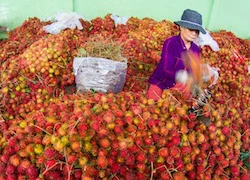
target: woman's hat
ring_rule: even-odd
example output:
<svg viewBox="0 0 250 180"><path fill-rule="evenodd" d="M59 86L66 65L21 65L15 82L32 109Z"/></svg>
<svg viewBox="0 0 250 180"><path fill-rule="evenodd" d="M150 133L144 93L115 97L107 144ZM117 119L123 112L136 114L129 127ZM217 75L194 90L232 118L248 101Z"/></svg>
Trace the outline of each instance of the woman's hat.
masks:
<svg viewBox="0 0 250 180"><path fill-rule="evenodd" d="M187 9L183 12L183 13L181 17L181 20L179 21L173 22L176 24L183 27L190 29L198 30L202 32L204 34L206 34L206 32L202 26L202 18L201 14L200 14L197 12L193 10Z"/></svg>

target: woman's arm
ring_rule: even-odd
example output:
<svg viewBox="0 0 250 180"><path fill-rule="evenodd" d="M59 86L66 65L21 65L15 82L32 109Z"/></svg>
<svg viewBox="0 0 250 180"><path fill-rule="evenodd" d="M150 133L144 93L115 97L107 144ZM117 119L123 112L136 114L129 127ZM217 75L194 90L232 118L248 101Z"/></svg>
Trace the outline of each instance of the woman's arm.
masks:
<svg viewBox="0 0 250 180"><path fill-rule="evenodd" d="M175 52L174 47L174 43L170 41L167 41L164 45L162 51L161 59L158 66L161 68L166 77L173 80L174 78L175 80L175 71L176 59L174 53Z"/></svg>
<svg viewBox="0 0 250 180"><path fill-rule="evenodd" d="M171 41L171 39L169 39L164 42L164 44L162 50L161 58L155 70L149 80L149 83L154 84L158 86L162 89L170 88L174 85L175 81L175 76L176 70L175 68L177 60L175 53L175 42Z"/></svg>

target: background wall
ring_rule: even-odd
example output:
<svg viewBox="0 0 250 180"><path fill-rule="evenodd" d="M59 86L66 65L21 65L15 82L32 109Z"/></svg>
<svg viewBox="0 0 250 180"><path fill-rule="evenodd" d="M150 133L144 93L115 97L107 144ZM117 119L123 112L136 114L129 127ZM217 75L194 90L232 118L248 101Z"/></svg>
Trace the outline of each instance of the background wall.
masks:
<svg viewBox="0 0 250 180"><path fill-rule="evenodd" d="M135 17L142 18L147 17L152 18L158 21L167 20L174 21L179 20L183 10L188 8L196 10L203 15L203 26L211 31L217 31L222 29L233 32L238 37L246 39L250 39L250 19L249 21L250 13L250 0L202 0L204 1L196 0L153 0L86 0L20 0L18 1L14 0L0 0L0 25L6 26L12 29L22 24L24 20L28 19L30 17L37 17L43 20L54 17L57 12L76 12L83 16L85 19L90 20L98 17L103 17L109 13L113 13L120 16Z"/></svg>

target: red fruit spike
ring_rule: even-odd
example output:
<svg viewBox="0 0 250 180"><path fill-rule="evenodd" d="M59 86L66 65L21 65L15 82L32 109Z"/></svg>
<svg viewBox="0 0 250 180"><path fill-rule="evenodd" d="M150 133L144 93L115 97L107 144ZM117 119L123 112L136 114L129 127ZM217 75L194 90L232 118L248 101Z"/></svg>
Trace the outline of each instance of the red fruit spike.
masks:
<svg viewBox="0 0 250 180"><path fill-rule="evenodd" d="M179 157L180 155L180 149L178 147L174 146L172 146L169 151L169 155L175 158L175 157Z"/></svg>
<svg viewBox="0 0 250 180"><path fill-rule="evenodd" d="M192 150L190 146L181 146L180 151L181 149L181 154L182 154L186 155L184 154L190 154Z"/></svg>
<svg viewBox="0 0 250 180"><path fill-rule="evenodd" d="M10 174L14 174L16 170L17 169L13 166L14 165L8 164L6 168L6 175Z"/></svg>
<svg viewBox="0 0 250 180"><path fill-rule="evenodd" d="M126 160L125 164L126 162L126 165L134 165L135 163L135 158L133 154L129 154L127 158L124 160Z"/></svg>
<svg viewBox="0 0 250 180"><path fill-rule="evenodd" d="M177 145L178 146L180 142L180 137L179 136L176 136L172 137L172 139L173 145Z"/></svg>
<svg viewBox="0 0 250 180"><path fill-rule="evenodd" d="M1 162L0 163L0 174L4 174L6 170L6 164Z"/></svg>
<svg viewBox="0 0 250 180"><path fill-rule="evenodd" d="M236 165L230 167L231 173L235 176L239 176L240 175L240 171L238 166Z"/></svg>
<svg viewBox="0 0 250 180"><path fill-rule="evenodd" d="M167 164L171 165L174 164L174 158L171 156L167 156L166 159Z"/></svg>
<svg viewBox="0 0 250 180"><path fill-rule="evenodd" d="M91 127L94 131L98 131L100 128L100 123L97 121L92 121L90 125Z"/></svg>
<svg viewBox="0 0 250 180"><path fill-rule="evenodd" d="M31 163L29 160L25 159L23 159L18 167L17 171L18 169L18 173L22 174L26 174L26 170L27 170Z"/></svg>
<svg viewBox="0 0 250 180"><path fill-rule="evenodd" d="M195 180L197 176L196 173L196 171L194 170L189 171L187 172L187 176L189 180ZM198 170L197 172L199 172Z"/></svg>
<svg viewBox="0 0 250 180"><path fill-rule="evenodd" d="M117 125L114 127L114 132L118 135L123 133L123 128L121 126Z"/></svg>
<svg viewBox="0 0 250 180"><path fill-rule="evenodd" d="M111 172L114 174L118 173L120 169L120 165L116 163L114 163L111 167Z"/></svg>
<svg viewBox="0 0 250 180"><path fill-rule="evenodd" d="M107 157L105 156L98 156L97 160L97 164L99 168L105 169L107 167L108 163Z"/></svg>
<svg viewBox="0 0 250 180"><path fill-rule="evenodd" d="M26 171L27 174L26 175L31 179L38 177L38 171L36 167L34 166L30 166Z"/></svg>
<svg viewBox="0 0 250 180"><path fill-rule="evenodd" d="M99 144L102 148L106 148L105 149L110 147L110 142L108 138L103 138L99 140Z"/></svg>
<svg viewBox="0 0 250 180"><path fill-rule="evenodd" d="M1 154L0 160L4 163L6 164L9 160L10 156L9 154L3 154L2 156Z"/></svg>
<svg viewBox="0 0 250 180"><path fill-rule="evenodd" d="M144 143L147 145L152 145L153 143L153 139L149 137L145 137L144 139Z"/></svg>
<svg viewBox="0 0 250 180"><path fill-rule="evenodd" d="M142 152L138 152L136 155L136 159L138 162L142 162L142 163L146 161L146 155Z"/></svg>
<svg viewBox="0 0 250 180"><path fill-rule="evenodd" d="M79 123L77 126L79 131L81 132L82 131L86 131L88 129L88 125L84 123Z"/></svg>
<svg viewBox="0 0 250 180"><path fill-rule="evenodd" d="M46 168L50 168L56 164L56 161L53 159L49 160L46 162Z"/></svg>
<svg viewBox="0 0 250 180"><path fill-rule="evenodd" d="M222 133L226 136L230 135L231 134L231 130L228 126L224 126L223 128L222 126Z"/></svg>
<svg viewBox="0 0 250 180"><path fill-rule="evenodd" d="M17 179L17 175L15 174L7 174L6 180L16 180Z"/></svg>
<svg viewBox="0 0 250 180"><path fill-rule="evenodd" d="M142 112L142 110L140 106L135 104L131 105L131 108L132 112L136 115L140 115Z"/></svg>
<svg viewBox="0 0 250 180"><path fill-rule="evenodd" d="M168 148L164 147L162 148L160 148L158 152L158 155L162 157L167 157L169 153Z"/></svg>
<svg viewBox="0 0 250 180"><path fill-rule="evenodd" d="M215 124L211 123L210 124L208 127L208 130L211 132L215 132L217 128Z"/></svg>
<svg viewBox="0 0 250 180"><path fill-rule="evenodd" d="M54 149L47 148L44 152L45 156L49 159L50 159L54 158L57 153L56 152Z"/></svg>

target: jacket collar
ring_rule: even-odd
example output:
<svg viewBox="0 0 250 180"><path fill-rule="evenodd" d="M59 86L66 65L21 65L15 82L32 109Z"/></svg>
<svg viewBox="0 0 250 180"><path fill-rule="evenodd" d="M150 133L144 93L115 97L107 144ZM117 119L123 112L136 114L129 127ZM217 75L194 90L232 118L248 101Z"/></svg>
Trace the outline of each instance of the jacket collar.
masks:
<svg viewBox="0 0 250 180"><path fill-rule="evenodd" d="M180 33L179 32L178 36L183 50L187 50L187 49L184 42L181 37ZM193 42L191 42L190 50L192 48L193 44Z"/></svg>

